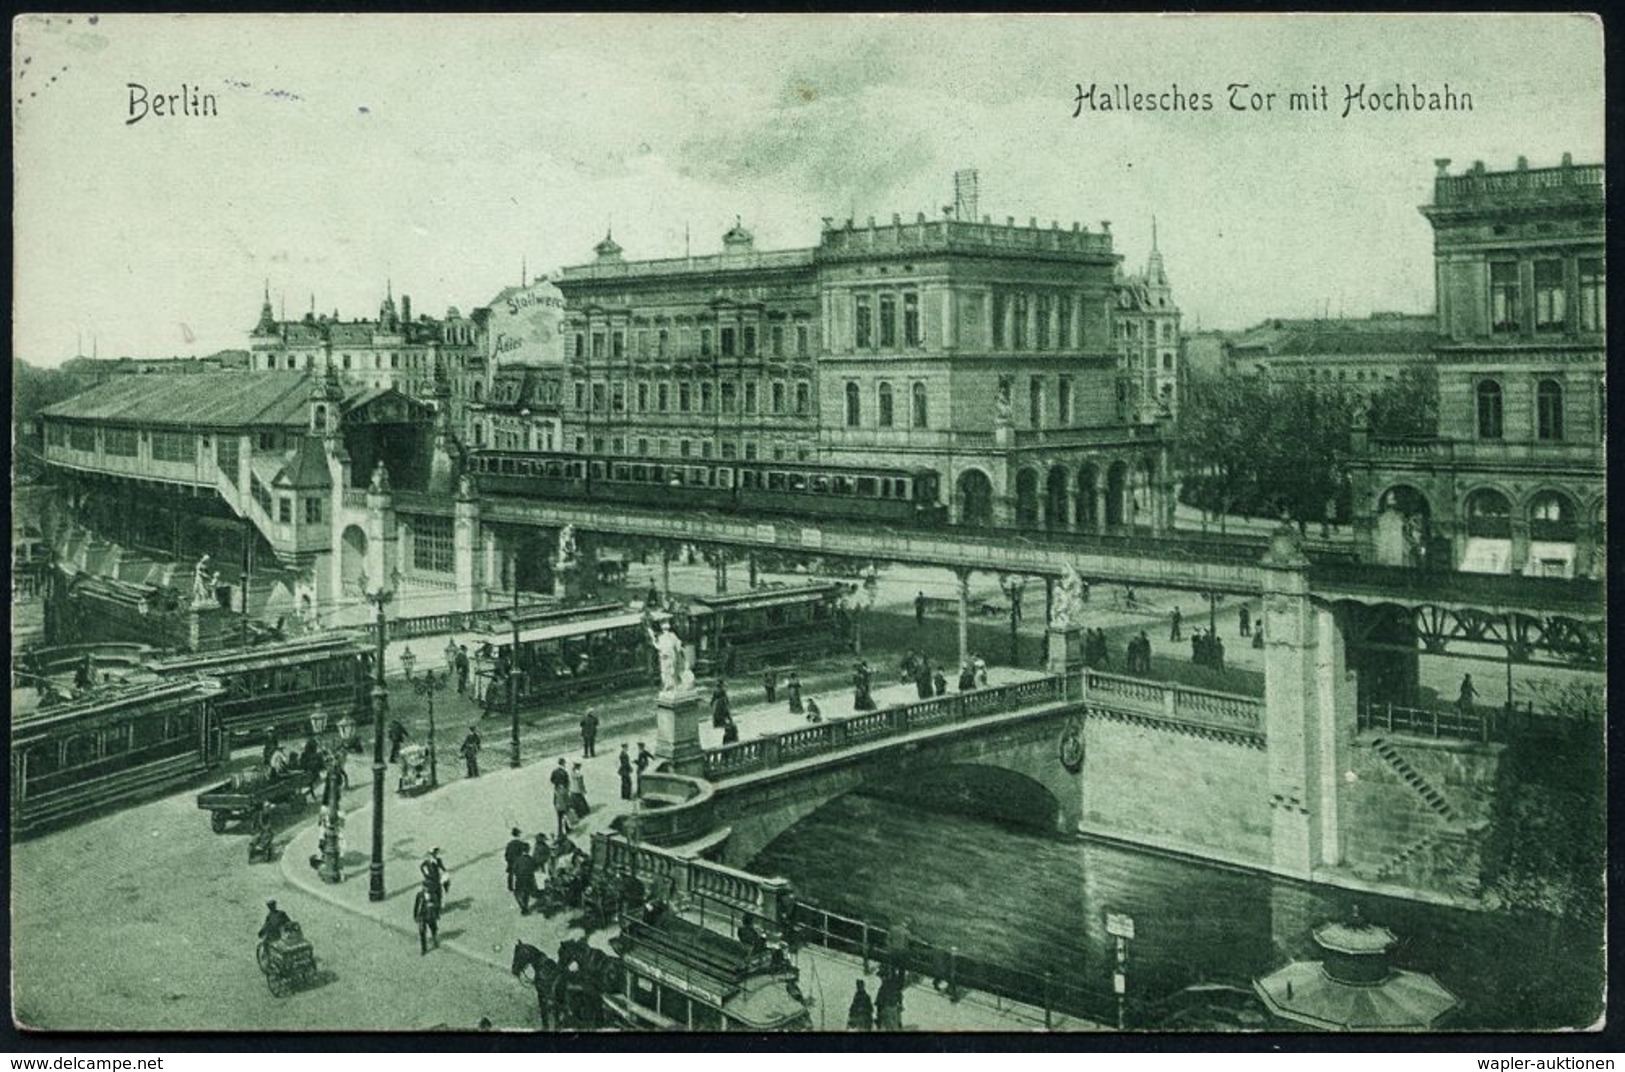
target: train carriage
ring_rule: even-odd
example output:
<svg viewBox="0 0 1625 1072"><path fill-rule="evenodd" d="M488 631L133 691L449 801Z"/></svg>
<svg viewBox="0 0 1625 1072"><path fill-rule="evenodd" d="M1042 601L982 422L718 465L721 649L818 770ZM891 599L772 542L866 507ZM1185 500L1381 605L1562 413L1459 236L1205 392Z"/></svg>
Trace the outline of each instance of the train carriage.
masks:
<svg viewBox="0 0 1625 1072"><path fill-rule="evenodd" d="M201 677L175 678L109 687L65 703L39 706L35 689L14 690L12 700L10 803L12 829L21 832L79 816L107 805L131 801L187 782L221 762L223 751L215 704L224 691L220 683Z"/></svg>
<svg viewBox="0 0 1625 1072"><path fill-rule="evenodd" d="M850 642L846 617L839 605L846 586L835 583L816 583L798 587L757 589L746 593L692 598L688 610L688 640L694 652L696 674L714 676L821 657L846 650Z"/></svg>
<svg viewBox="0 0 1625 1072"><path fill-rule="evenodd" d="M358 724L370 724L369 688L372 650L358 634L341 631L259 646L164 659L150 664L150 669L161 679L202 674L219 680L226 690L216 703L221 731L236 741L259 738L268 731L298 736L310 731L309 717L318 706L333 721L348 713Z"/></svg>

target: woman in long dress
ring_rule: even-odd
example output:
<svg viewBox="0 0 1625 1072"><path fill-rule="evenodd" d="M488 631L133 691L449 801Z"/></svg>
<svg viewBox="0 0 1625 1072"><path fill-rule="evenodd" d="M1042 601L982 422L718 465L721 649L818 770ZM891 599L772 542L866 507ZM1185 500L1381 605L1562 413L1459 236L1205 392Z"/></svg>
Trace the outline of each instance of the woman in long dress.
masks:
<svg viewBox="0 0 1625 1072"><path fill-rule="evenodd" d="M801 685L797 672L791 671L786 687L790 714L804 714L801 690Z"/></svg>

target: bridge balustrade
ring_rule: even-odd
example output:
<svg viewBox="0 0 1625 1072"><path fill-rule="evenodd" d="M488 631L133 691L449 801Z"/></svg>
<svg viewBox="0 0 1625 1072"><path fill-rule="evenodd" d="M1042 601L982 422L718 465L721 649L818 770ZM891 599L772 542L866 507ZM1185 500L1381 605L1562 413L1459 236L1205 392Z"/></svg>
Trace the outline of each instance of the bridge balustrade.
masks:
<svg viewBox="0 0 1625 1072"><path fill-rule="evenodd" d="M750 914L777 927L788 923L792 904L790 882L782 878L760 876L700 858L687 858L656 846L632 843L619 835L600 833L593 836L594 867L613 873L630 874L650 885L661 896L679 900L697 898Z"/></svg>
<svg viewBox="0 0 1625 1072"><path fill-rule="evenodd" d="M1241 735L1259 744L1264 738L1263 699L1187 687L1168 682L1149 681L1090 669L1084 672L1083 699L1090 708L1139 716L1175 725L1207 730L1218 730Z"/></svg>
<svg viewBox="0 0 1625 1072"><path fill-rule="evenodd" d="M782 764L923 729L956 723L1064 700L1064 678L1053 676L949 695L832 720L703 751L704 776L712 781L772 768Z"/></svg>

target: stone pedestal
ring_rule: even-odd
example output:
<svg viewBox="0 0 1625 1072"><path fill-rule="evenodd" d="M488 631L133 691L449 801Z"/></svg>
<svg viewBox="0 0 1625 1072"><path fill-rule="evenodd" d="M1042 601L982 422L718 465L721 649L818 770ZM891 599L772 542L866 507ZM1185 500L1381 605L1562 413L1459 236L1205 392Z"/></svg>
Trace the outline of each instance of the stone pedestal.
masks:
<svg viewBox="0 0 1625 1072"><path fill-rule="evenodd" d="M1047 670L1050 674L1061 676L1065 683L1066 696L1070 699L1079 697L1082 693L1080 676L1084 668L1083 651L1083 628L1081 624L1069 624L1061 626L1052 625L1048 627L1048 657Z"/></svg>
<svg viewBox="0 0 1625 1072"><path fill-rule="evenodd" d="M695 773L700 765L701 747L699 737L699 725L701 702L700 694L690 687L676 690L661 691L657 699L657 736L654 751L657 757L669 762L669 770L681 774Z"/></svg>

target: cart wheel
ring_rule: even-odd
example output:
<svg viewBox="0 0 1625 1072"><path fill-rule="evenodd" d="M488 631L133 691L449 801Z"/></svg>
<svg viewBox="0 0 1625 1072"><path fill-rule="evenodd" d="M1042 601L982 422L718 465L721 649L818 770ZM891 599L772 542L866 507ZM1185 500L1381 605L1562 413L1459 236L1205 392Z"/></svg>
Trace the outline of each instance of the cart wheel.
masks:
<svg viewBox="0 0 1625 1072"><path fill-rule="evenodd" d="M211 813L211 828L213 832L218 834L224 832L228 824L229 820L227 814L221 811L215 811Z"/></svg>
<svg viewBox="0 0 1625 1072"><path fill-rule="evenodd" d="M266 975L268 987L272 996L281 998L288 993L288 985L286 980L280 973L270 972Z"/></svg>
<svg viewBox="0 0 1625 1072"><path fill-rule="evenodd" d="M265 945L262 943L256 947L256 960L259 967L262 972L268 975L270 974L269 963L269 956L268 951Z"/></svg>

